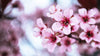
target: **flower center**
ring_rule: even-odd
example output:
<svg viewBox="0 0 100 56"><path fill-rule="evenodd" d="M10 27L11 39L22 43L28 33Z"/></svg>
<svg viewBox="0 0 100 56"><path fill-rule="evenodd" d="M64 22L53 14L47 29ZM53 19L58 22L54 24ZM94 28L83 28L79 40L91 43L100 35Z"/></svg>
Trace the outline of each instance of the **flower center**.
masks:
<svg viewBox="0 0 100 56"><path fill-rule="evenodd" d="M94 32L88 31L87 30L86 35L88 38L93 37L93 33Z"/></svg>
<svg viewBox="0 0 100 56"><path fill-rule="evenodd" d="M83 21L86 22L89 20L88 16L84 16L86 17L82 17Z"/></svg>
<svg viewBox="0 0 100 56"><path fill-rule="evenodd" d="M64 26L68 26L68 25L70 22L70 20L66 18L65 19L61 21L62 25Z"/></svg>
<svg viewBox="0 0 100 56"><path fill-rule="evenodd" d="M70 40L66 39L68 40L65 40L65 45L68 46L71 44Z"/></svg>
<svg viewBox="0 0 100 56"><path fill-rule="evenodd" d="M57 39L56 36L52 35L50 38L50 40L52 43L56 42Z"/></svg>

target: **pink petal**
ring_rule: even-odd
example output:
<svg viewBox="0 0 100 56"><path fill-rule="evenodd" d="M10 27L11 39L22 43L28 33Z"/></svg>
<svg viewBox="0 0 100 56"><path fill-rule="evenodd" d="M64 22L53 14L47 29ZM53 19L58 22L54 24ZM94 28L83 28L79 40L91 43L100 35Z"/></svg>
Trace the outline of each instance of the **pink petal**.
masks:
<svg viewBox="0 0 100 56"><path fill-rule="evenodd" d="M98 48L96 47L100 48L100 43L96 44L95 42L92 42L91 45L96 48Z"/></svg>
<svg viewBox="0 0 100 56"><path fill-rule="evenodd" d="M72 18L71 17L73 14L73 10L71 9L65 9L64 12L64 16L68 18Z"/></svg>
<svg viewBox="0 0 100 56"><path fill-rule="evenodd" d="M90 9L88 12L88 16L90 17L93 17L98 14L99 14L99 10L96 8L92 8L94 9Z"/></svg>
<svg viewBox="0 0 100 56"><path fill-rule="evenodd" d="M93 38L88 39L87 37L86 39L85 39L87 43L90 43L91 42Z"/></svg>
<svg viewBox="0 0 100 56"><path fill-rule="evenodd" d="M92 42L91 45L96 48L98 48L96 47L100 48L100 43L96 44L95 42Z"/></svg>
<svg viewBox="0 0 100 56"><path fill-rule="evenodd" d="M94 47L96 47L95 44L95 42L93 42L90 44Z"/></svg>
<svg viewBox="0 0 100 56"><path fill-rule="evenodd" d="M48 51L52 53L54 50L56 46L56 44L48 43L47 50L48 48Z"/></svg>
<svg viewBox="0 0 100 56"><path fill-rule="evenodd" d="M95 36L94 40L100 42L100 32Z"/></svg>
<svg viewBox="0 0 100 56"><path fill-rule="evenodd" d="M88 22L90 24L95 24L96 23L95 19L90 18Z"/></svg>
<svg viewBox="0 0 100 56"><path fill-rule="evenodd" d="M86 36L85 32L83 32L78 36L83 40L85 40L86 37L85 34Z"/></svg>
<svg viewBox="0 0 100 56"><path fill-rule="evenodd" d="M78 11L81 17L82 16L86 16L87 14L87 10L84 8L79 9Z"/></svg>
<svg viewBox="0 0 100 56"><path fill-rule="evenodd" d="M61 41L60 41L63 46L65 41L65 40L70 38L66 37L68 36L63 36L65 37L61 38Z"/></svg>
<svg viewBox="0 0 100 56"><path fill-rule="evenodd" d="M52 14L48 13L47 12L47 16L52 18L57 21L59 21L63 20L63 17L62 12L58 11Z"/></svg>
<svg viewBox="0 0 100 56"><path fill-rule="evenodd" d="M41 30L39 28L35 27L33 30L33 36L37 37L40 36L41 36L40 33Z"/></svg>
<svg viewBox="0 0 100 56"><path fill-rule="evenodd" d="M97 33L99 30L97 26L96 25L92 25L91 27L94 33Z"/></svg>
<svg viewBox="0 0 100 56"><path fill-rule="evenodd" d="M90 28L90 25L85 23L82 23L81 21L80 25L81 29L82 29L86 32L88 29L89 26Z"/></svg>
<svg viewBox="0 0 100 56"><path fill-rule="evenodd" d="M68 27L64 27L63 29L63 33L68 35L69 34L71 33L71 26L68 25Z"/></svg>
<svg viewBox="0 0 100 56"><path fill-rule="evenodd" d="M59 47L60 54L61 53L67 52L66 51L67 48L66 47L62 45L62 46Z"/></svg>
<svg viewBox="0 0 100 56"><path fill-rule="evenodd" d="M70 38L71 43L73 43L77 40L73 39Z"/></svg>
<svg viewBox="0 0 100 56"><path fill-rule="evenodd" d="M77 17L73 17L69 20L71 21L71 25L75 25L79 23L79 21Z"/></svg>
<svg viewBox="0 0 100 56"><path fill-rule="evenodd" d="M56 9L56 7L54 5L49 8L50 13L54 13Z"/></svg>
<svg viewBox="0 0 100 56"><path fill-rule="evenodd" d="M54 19L57 21L59 21L63 20L63 17L62 12L58 12L60 11L56 12L54 15Z"/></svg>
<svg viewBox="0 0 100 56"><path fill-rule="evenodd" d="M72 51L72 50L71 46L70 46L66 49L70 52Z"/></svg>
<svg viewBox="0 0 100 56"><path fill-rule="evenodd" d="M61 9L61 8L58 4L56 7L57 11L60 11Z"/></svg>
<svg viewBox="0 0 100 56"><path fill-rule="evenodd" d="M53 52L56 46L57 46L56 43L52 43L48 42L50 40L44 39L43 38L42 44L45 49L46 47L49 52Z"/></svg>
<svg viewBox="0 0 100 56"><path fill-rule="evenodd" d="M61 40L62 39L57 36L56 37L57 37L56 43L60 42Z"/></svg>
<svg viewBox="0 0 100 56"><path fill-rule="evenodd" d="M52 18L52 14L51 13L47 13L47 16Z"/></svg>
<svg viewBox="0 0 100 56"><path fill-rule="evenodd" d="M63 26L58 22L54 22L56 23L53 23L52 28L54 31L57 31L61 30Z"/></svg>
<svg viewBox="0 0 100 56"><path fill-rule="evenodd" d="M79 25L74 25L72 26L73 28L72 32L76 32L79 28Z"/></svg>
<svg viewBox="0 0 100 56"><path fill-rule="evenodd" d="M41 18L39 18L39 20L38 18L36 22L38 26L38 27L43 28L41 27L45 28L46 28L46 27Z"/></svg>
<svg viewBox="0 0 100 56"><path fill-rule="evenodd" d="M42 40L42 46L45 48L47 48L49 41L48 43L49 39L41 38Z"/></svg>
<svg viewBox="0 0 100 56"><path fill-rule="evenodd" d="M53 35L54 33L51 29L47 28L48 29L43 29L42 32L42 36L45 37L50 37L52 33Z"/></svg>

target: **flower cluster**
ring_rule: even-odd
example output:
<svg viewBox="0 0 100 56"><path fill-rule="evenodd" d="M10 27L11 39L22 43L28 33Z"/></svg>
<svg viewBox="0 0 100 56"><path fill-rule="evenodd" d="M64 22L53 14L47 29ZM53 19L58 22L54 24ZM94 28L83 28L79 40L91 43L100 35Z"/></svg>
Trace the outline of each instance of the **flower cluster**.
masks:
<svg viewBox="0 0 100 56"><path fill-rule="evenodd" d="M98 9L96 8L95 8L88 10L84 8L82 8L78 9L77 13L72 10L74 9L69 8L65 9L61 9L58 5L56 6L51 6L49 9L49 13L47 13L47 16L51 18L55 21L52 25L51 27L47 27L49 26L47 25L43 22L41 18L37 19L36 24L37 22L37 27L35 27L33 33L34 31L33 35L37 37L40 36L41 36L43 46L48 49L48 51L52 52L56 49L54 48L58 46L58 50L62 53L66 51L71 51L71 45L78 42L79 43L83 41L85 41L85 43L89 44L94 47L99 47L100 49L100 35L99 24L100 22L98 21L100 18L100 13Z"/></svg>
<svg viewBox="0 0 100 56"><path fill-rule="evenodd" d="M16 29L12 27L11 22L13 22L5 19L4 20L0 20L0 56L21 56L20 50L18 44L19 37L21 37L22 36L20 31L16 26ZM19 32L20 32L20 33L19 34Z"/></svg>

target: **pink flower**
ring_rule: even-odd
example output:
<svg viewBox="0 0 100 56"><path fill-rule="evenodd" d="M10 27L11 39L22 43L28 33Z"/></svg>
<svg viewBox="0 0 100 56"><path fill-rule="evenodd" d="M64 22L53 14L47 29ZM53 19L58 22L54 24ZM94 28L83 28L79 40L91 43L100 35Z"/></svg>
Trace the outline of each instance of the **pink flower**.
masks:
<svg viewBox="0 0 100 56"><path fill-rule="evenodd" d="M63 17L62 10L59 5L55 6L54 5L49 8L50 13L47 13L47 16L52 18L57 21L63 20L61 18Z"/></svg>
<svg viewBox="0 0 100 56"><path fill-rule="evenodd" d="M42 30L45 28L47 28L45 24L43 22L41 18L39 18L40 19L37 19L36 23L37 25L38 26L33 29L33 34L36 38L37 37L42 35Z"/></svg>
<svg viewBox="0 0 100 56"><path fill-rule="evenodd" d="M54 31L61 32L65 34L67 34L67 35L71 33L71 25L78 25L79 22L78 20L77 17L74 16L73 18L73 10L72 9L66 9L66 10L65 9L62 16L62 18L60 18L61 20L59 20L59 18L57 18L58 20L55 21L58 21L54 23L54 24L52 25L52 28ZM58 20L59 20L59 21Z"/></svg>
<svg viewBox="0 0 100 56"><path fill-rule="evenodd" d="M55 48L57 45L56 45L58 41L59 43L60 39L59 37L58 39L58 37L54 35L54 33L51 29L47 28L48 29L43 29L42 33L42 37L43 43L44 48L47 48L49 52L53 52Z"/></svg>
<svg viewBox="0 0 100 56"><path fill-rule="evenodd" d="M89 43L93 40L97 38L95 37L99 37L97 35L98 30L97 26L93 25L92 26L88 25L85 29L84 27L84 32L81 33L79 37L83 40L86 40L87 43Z"/></svg>
<svg viewBox="0 0 100 56"><path fill-rule="evenodd" d="M67 51L71 51L71 44L75 42L75 40L67 37L68 36L66 36L62 38L60 42L61 44L61 46L59 48L60 52L63 53L67 50Z"/></svg>
<svg viewBox="0 0 100 56"><path fill-rule="evenodd" d="M37 25L40 29L47 28L45 24L44 23L41 18L38 18L36 22Z"/></svg>
<svg viewBox="0 0 100 56"><path fill-rule="evenodd" d="M80 21L80 26L83 30L83 26L84 28L86 24L95 24L96 22L96 20L92 17L95 17L96 14L95 9L91 9L88 11L84 8L82 8L78 10L80 18L79 17Z"/></svg>

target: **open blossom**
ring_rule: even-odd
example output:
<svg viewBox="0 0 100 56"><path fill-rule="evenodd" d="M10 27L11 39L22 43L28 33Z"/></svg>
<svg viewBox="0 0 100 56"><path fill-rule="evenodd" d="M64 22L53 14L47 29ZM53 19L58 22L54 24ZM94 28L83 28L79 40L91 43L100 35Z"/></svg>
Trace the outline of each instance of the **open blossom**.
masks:
<svg viewBox="0 0 100 56"><path fill-rule="evenodd" d="M67 51L71 51L73 49L71 48L73 43L77 43L75 41L79 42L76 44L81 44L86 43L90 44L94 47L99 47L100 49L100 33L98 29L99 23L97 24L98 19L100 15L98 14L100 14L99 10L98 10L95 8L88 10L88 11L84 8L82 8L78 10L78 14L76 13L77 14L72 13L74 12L73 9L67 8L69 9L61 9L58 5L56 6L51 6L49 9L49 13L47 13L47 16L50 17L56 21L54 23L54 21L51 23L50 19L48 23L48 19L47 22L48 24L49 22L50 28L44 24L44 23L41 18L37 19L36 24L37 24L37 28L36 26L33 31L34 36L41 36L43 47L47 49L49 52L53 52L56 48L57 47L58 47L58 51L61 53L63 53ZM83 48L84 49L87 47ZM52 23L52 27L51 25ZM79 29L80 28L82 29Z"/></svg>
<svg viewBox="0 0 100 56"><path fill-rule="evenodd" d="M40 19L37 19L36 23L37 25L38 26L33 29L33 34L36 38L37 37L42 35L42 30L45 28L47 28L45 24L43 22L41 18L39 18Z"/></svg>
<svg viewBox="0 0 100 56"><path fill-rule="evenodd" d="M61 45L59 49L61 53L65 52L66 51L71 51L71 44L75 42L75 40L70 38L66 36L62 38L60 42L61 44Z"/></svg>
<svg viewBox="0 0 100 56"><path fill-rule="evenodd" d="M59 18L57 18L58 20L56 20L57 22L54 23L52 26L52 28L55 31L61 32L65 34L67 34L67 35L71 33L71 25L73 25L73 27L74 27L74 25L78 25L79 22L77 18L78 18L73 16L73 10L72 9L66 9L64 10L63 15L61 15L62 16L62 18L60 18L60 21ZM72 28L73 30L74 28ZM75 27L75 28L77 28ZM55 19L55 18L54 18ZM59 20L59 21L58 20Z"/></svg>
<svg viewBox="0 0 100 56"><path fill-rule="evenodd" d="M55 6L54 5L49 8L50 13L47 13L47 16L52 18L57 21L60 21L62 17L62 10L59 5ZM58 18L59 18L59 19L58 20Z"/></svg>
<svg viewBox="0 0 100 56"><path fill-rule="evenodd" d="M93 25L92 26L88 25L84 30L85 31L81 33L79 37L83 40L86 40L87 43L89 43L93 40L95 40L98 36L98 30L97 26Z"/></svg>
<svg viewBox="0 0 100 56"><path fill-rule="evenodd" d="M46 49L47 47L48 51L53 52L55 48L57 45L56 46L57 42L61 41L60 40L60 38L58 38L58 37L54 35L54 33L51 29L47 28L48 29L43 29L42 33L42 37L44 49L45 47Z"/></svg>
<svg viewBox="0 0 100 56"><path fill-rule="evenodd" d="M88 11L84 8L82 8L78 10L79 14L80 24L80 26L83 30L83 26L84 28L86 24L95 24L96 22L96 20L94 18L97 13L96 11L95 13L95 9L91 9Z"/></svg>

